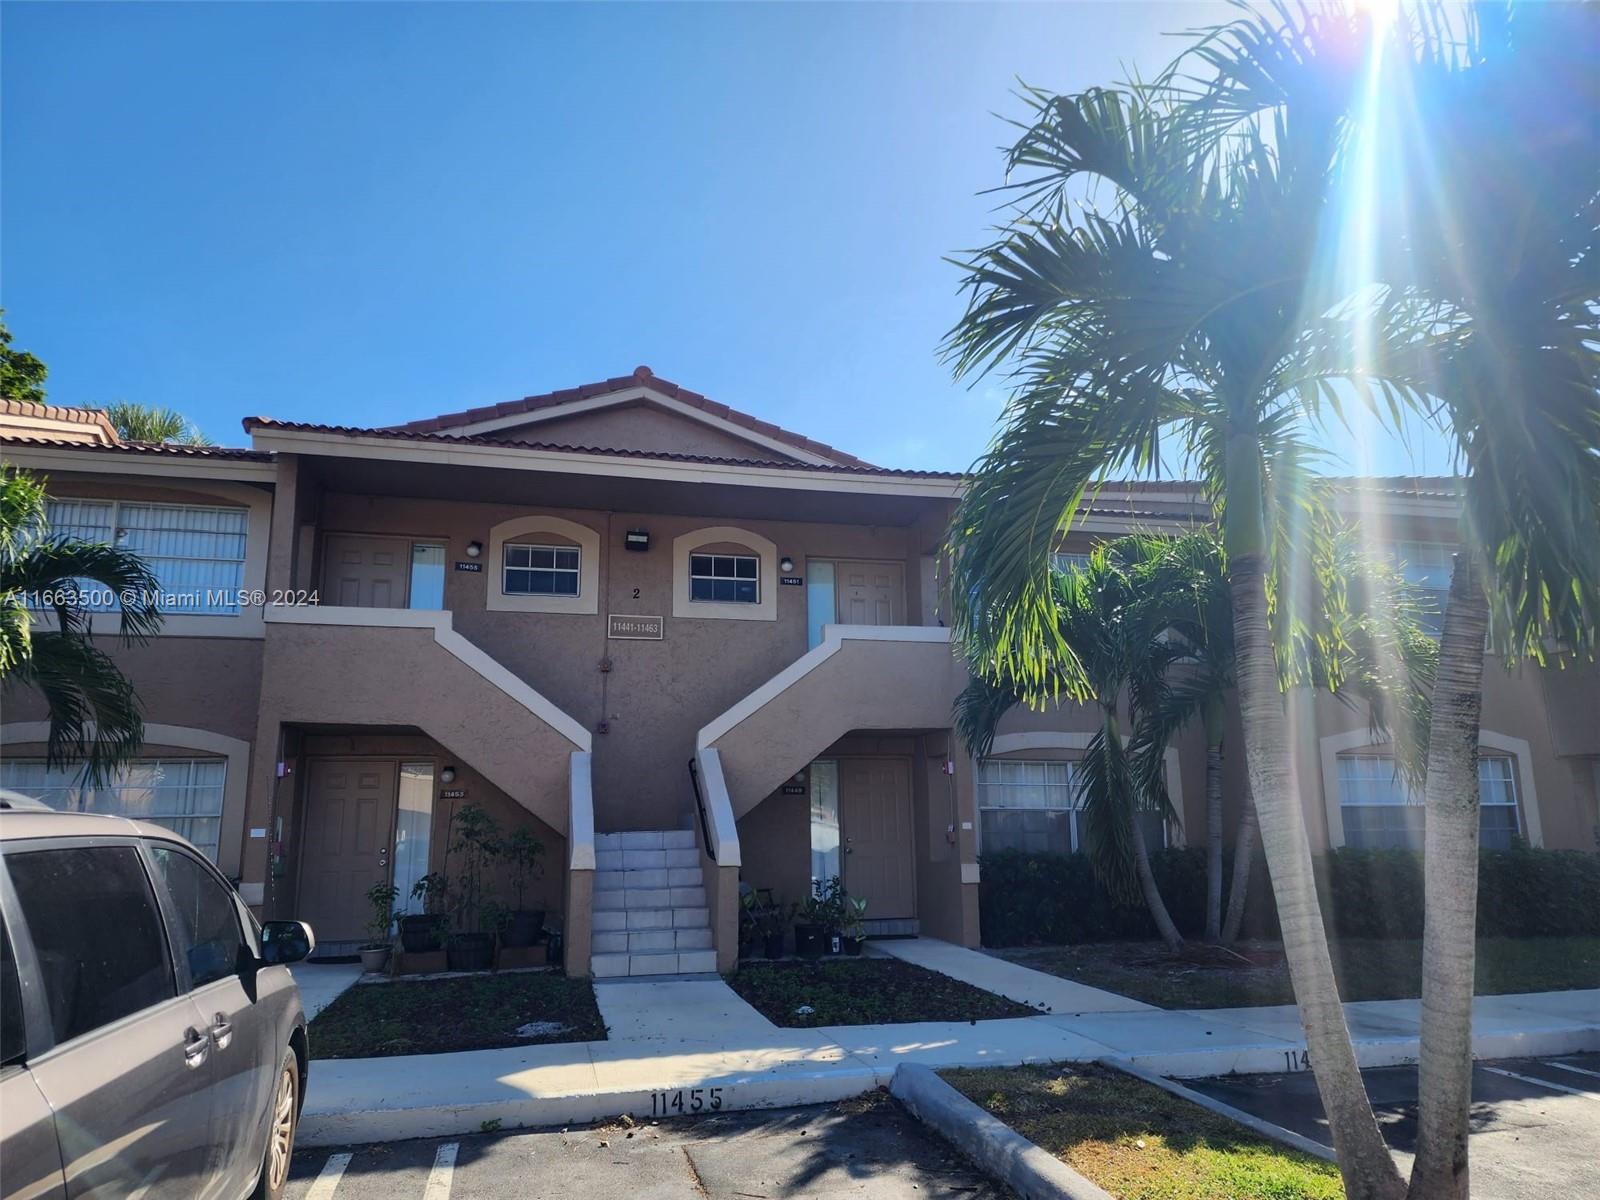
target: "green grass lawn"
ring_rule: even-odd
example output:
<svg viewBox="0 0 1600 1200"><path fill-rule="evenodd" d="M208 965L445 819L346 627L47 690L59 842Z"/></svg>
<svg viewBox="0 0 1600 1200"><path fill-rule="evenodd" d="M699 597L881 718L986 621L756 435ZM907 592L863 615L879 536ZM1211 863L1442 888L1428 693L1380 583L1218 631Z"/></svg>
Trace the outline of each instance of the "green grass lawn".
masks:
<svg viewBox="0 0 1600 1200"><path fill-rule="evenodd" d="M1194 956L1171 956L1159 942L1136 942L1009 949L995 952L1009 960L1084 984L1109 990L1166 1008L1207 1008L1289 1004L1295 1001L1277 943L1247 943L1238 948L1251 962L1230 961L1209 948L1197 947ZM1486 938L1477 942L1476 993L1482 995L1600 987L1600 937L1556 937L1528 939ZM1341 994L1345 1001L1414 998L1420 994L1421 941L1411 940L1345 940L1330 944Z"/></svg>
<svg viewBox="0 0 1600 1200"><path fill-rule="evenodd" d="M1338 1200L1345 1195L1335 1166L1271 1142L1230 1121L1142 1081L1097 1066L1024 1067L942 1071L941 1076L971 1100L1121 1200L1189 1200L1200 1197L1234 1200Z"/></svg>
<svg viewBox="0 0 1600 1200"><path fill-rule="evenodd" d="M881 958L838 958L834 959L743 963L727 981L737 993L775 1024L788 1027L809 1027L929 1021L967 1021L1036 1015L1036 1010L940 974L895 959ZM804 1006L813 1010L807 1014L796 1011Z"/></svg>
<svg viewBox="0 0 1600 1200"><path fill-rule="evenodd" d="M607 1032L596 1005L591 983L552 972L520 972L438 980L403 979L381 984L359 984L348 989L309 1023L310 1057L321 1059L423 1054L557 1042L604 1040Z"/></svg>

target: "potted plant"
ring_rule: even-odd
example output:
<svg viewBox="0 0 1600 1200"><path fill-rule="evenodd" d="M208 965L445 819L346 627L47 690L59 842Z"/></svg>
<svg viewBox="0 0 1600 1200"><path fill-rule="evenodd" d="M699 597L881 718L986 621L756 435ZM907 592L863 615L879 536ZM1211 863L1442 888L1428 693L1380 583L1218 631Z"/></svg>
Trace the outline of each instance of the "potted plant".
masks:
<svg viewBox="0 0 1600 1200"><path fill-rule="evenodd" d="M865 921L867 902L864 898L844 896L844 920L841 932L843 952L847 955L857 956L861 954L866 934Z"/></svg>
<svg viewBox="0 0 1600 1200"><path fill-rule="evenodd" d="M394 918L394 905L399 896L399 889L392 882L380 881L372 886L366 894L373 911L373 915L366 928L373 938L359 949L363 972L374 973L382 971L387 963L392 947L390 939Z"/></svg>
<svg viewBox="0 0 1600 1200"><path fill-rule="evenodd" d="M449 888L446 876L441 872L431 872L418 879L412 890L412 898L422 902L423 912L414 914L410 913L400 915L398 922L402 947L409 954L420 954L434 952L443 948L448 927L447 909Z"/></svg>
<svg viewBox="0 0 1600 1200"><path fill-rule="evenodd" d="M784 956L785 930L795 914L793 906L786 910L781 906L773 905L759 912L757 920L757 931L761 937L764 956L769 959L780 959Z"/></svg>
<svg viewBox="0 0 1600 1200"><path fill-rule="evenodd" d="M839 901L843 889L837 874L826 881L814 881L812 894L800 906L795 924L796 952L803 957L818 957L825 953L839 953L838 939L842 918Z"/></svg>
<svg viewBox="0 0 1600 1200"><path fill-rule="evenodd" d="M510 882L515 895L515 905L507 914L501 933L501 944L507 947L529 947L539 940L543 929L545 914L544 909L530 909L525 906L526 889L531 880L539 878L542 874L540 859L544 851L543 843L527 828L519 828L505 838L501 848L502 855L510 868Z"/></svg>
<svg viewBox="0 0 1600 1200"><path fill-rule="evenodd" d="M466 805L455 814L451 822L453 837L446 857L459 857L459 866L452 872L455 930L447 942L448 968L453 971L482 971L493 965L495 933L501 910L488 891L488 875L491 865L500 853L500 831L493 817L478 805Z"/></svg>

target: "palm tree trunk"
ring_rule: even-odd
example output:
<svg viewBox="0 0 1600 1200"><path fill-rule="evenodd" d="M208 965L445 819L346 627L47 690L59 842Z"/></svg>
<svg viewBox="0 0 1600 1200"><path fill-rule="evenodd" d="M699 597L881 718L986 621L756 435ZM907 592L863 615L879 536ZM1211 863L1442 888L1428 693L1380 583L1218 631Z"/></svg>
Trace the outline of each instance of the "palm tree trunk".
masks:
<svg viewBox="0 0 1600 1200"><path fill-rule="evenodd" d="M1258 820L1253 799L1247 790L1236 832L1233 870L1230 886L1227 914L1221 934L1221 945L1231 945L1238 939L1242 925L1258 830Z"/></svg>
<svg viewBox="0 0 1600 1200"><path fill-rule="evenodd" d="M1456 555L1445 615L1432 703L1425 788L1424 880L1425 898L1417 1150L1411 1182L1411 1196L1437 1200L1468 1197L1468 1125L1472 1073L1471 1024L1474 976L1480 797L1477 764L1488 609L1474 555L1464 550Z"/></svg>
<svg viewBox="0 0 1600 1200"><path fill-rule="evenodd" d="M1148 847L1136 808L1129 806L1127 813L1137 875L1142 894L1159 934L1169 949L1175 953L1182 949L1184 939L1172 919L1157 885L1150 863Z"/></svg>
<svg viewBox="0 0 1600 1200"><path fill-rule="evenodd" d="M1204 708L1204 723L1207 741L1206 762L1207 909L1205 931L1206 940L1214 943L1221 941L1223 852L1222 729L1223 716L1220 696L1213 696L1206 701Z"/></svg>
<svg viewBox="0 0 1600 1200"><path fill-rule="evenodd" d="M1316 1079L1349 1200L1393 1200L1405 1194L1405 1186L1380 1133L1359 1069L1338 992L1315 886L1304 815L1290 757L1291 744L1267 616L1265 578L1266 559L1256 545L1250 552L1229 555L1230 589L1233 602L1238 679L1248 772L1280 919L1284 949ZM1229 517L1234 516L1234 493L1229 491Z"/></svg>

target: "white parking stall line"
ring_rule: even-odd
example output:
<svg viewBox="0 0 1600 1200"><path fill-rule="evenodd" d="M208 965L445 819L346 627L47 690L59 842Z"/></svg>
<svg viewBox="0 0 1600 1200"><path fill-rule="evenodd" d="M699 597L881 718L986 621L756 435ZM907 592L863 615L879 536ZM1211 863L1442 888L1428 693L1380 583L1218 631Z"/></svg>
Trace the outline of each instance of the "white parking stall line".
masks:
<svg viewBox="0 0 1600 1200"><path fill-rule="evenodd" d="M459 1149L459 1143L446 1143L438 1147L435 1159L425 1190L423 1200L448 1200L451 1191L454 1167Z"/></svg>
<svg viewBox="0 0 1600 1200"><path fill-rule="evenodd" d="M304 1200L331 1200L352 1158L352 1153L337 1153L330 1156L323 1168L306 1193Z"/></svg>
<svg viewBox="0 0 1600 1200"><path fill-rule="evenodd" d="M1600 1079L1600 1071L1593 1070L1554 1060L1545 1060L1543 1065L1560 1069L1566 1071Z"/></svg>
<svg viewBox="0 0 1600 1200"><path fill-rule="evenodd" d="M1485 1066L1484 1069L1492 1073L1556 1091L1591 1099L1600 1099L1594 1092L1566 1086L1543 1079L1513 1072L1499 1068Z"/></svg>

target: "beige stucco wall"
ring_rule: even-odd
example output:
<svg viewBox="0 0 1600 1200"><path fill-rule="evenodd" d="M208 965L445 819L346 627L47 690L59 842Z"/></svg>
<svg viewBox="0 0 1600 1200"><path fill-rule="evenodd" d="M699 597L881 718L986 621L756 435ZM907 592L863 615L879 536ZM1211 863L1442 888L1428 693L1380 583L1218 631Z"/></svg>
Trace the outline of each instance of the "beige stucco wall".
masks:
<svg viewBox="0 0 1600 1200"><path fill-rule="evenodd" d="M329 492L321 498L321 532L361 532L443 540L447 544L446 601L456 629L594 732L594 787L597 831L676 827L689 815L687 767L697 731L806 651L806 588L762 580L775 590L776 620L762 621L673 617L672 539L698 529L735 524L767 539L796 563L795 575L805 577L807 556L901 561L907 564L907 579L915 577L924 545L919 534L902 528L702 518L355 496ZM593 528L601 534L600 598L596 614L488 612L489 571L471 573L454 570L472 540L488 543L488 530L503 521L535 512L552 514ZM607 613L663 616L666 636L660 641L632 641L606 638ZM653 541L647 554L623 549L624 533L637 527L648 530Z"/></svg>
<svg viewBox="0 0 1600 1200"><path fill-rule="evenodd" d="M702 424L691 422L645 402L616 406L494 431L496 439L516 439L547 444L635 450L650 450L764 461L793 461L793 456Z"/></svg>

